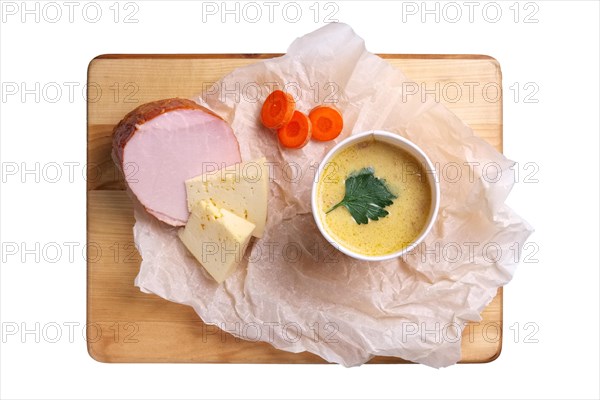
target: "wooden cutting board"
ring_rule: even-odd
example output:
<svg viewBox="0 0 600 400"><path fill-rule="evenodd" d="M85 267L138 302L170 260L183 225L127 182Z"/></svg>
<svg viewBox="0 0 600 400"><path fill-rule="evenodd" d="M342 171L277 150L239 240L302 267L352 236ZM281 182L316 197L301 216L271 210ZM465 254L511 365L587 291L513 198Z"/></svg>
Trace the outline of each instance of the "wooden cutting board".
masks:
<svg viewBox="0 0 600 400"><path fill-rule="evenodd" d="M125 186L111 159L111 130L127 112L145 102L170 97L192 97L232 70L276 55L104 55L90 62L88 74L88 137L87 146L88 168L87 193L87 318L88 352L94 359L104 362L208 362L231 363L324 363L321 358L310 353L291 353L278 350L266 343L240 340L212 326L205 325L190 307L170 302L156 296L142 293L133 284L141 259L133 244L132 229L134 223L132 203L124 190ZM487 56L469 55L381 55L389 62L400 69L420 87L428 91L428 96L436 97L493 146L502 152L502 126L501 71L497 61ZM502 288L482 314L483 321L470 324L463 333L461 363L479 363L492 361L500 354L502 342ZM390 357L375 357L370 363L404 363L401 359Z"/></svg>

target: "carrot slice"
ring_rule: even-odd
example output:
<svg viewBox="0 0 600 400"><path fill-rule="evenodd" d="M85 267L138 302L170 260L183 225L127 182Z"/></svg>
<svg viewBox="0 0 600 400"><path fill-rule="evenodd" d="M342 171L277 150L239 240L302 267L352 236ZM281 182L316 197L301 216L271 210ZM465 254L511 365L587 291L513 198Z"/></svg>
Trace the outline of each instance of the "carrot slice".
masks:
<svg viewBox="0 0 600 400"><path fill-rule="evenodd" d="M264 126L271 129L278 129L290 121L295 109L295 101L291 95L280 90L274 90L266 99L261 110L261 120Z"/></svg>
<svg viewBox="0 0 600 400"><path fill-rule="evenodd" d="M278 137L280 142L283 147L294 148L301 148L307 144L311 137L311 123L309 118L304 114L298 111L294 111L292 118L286 125L278 129Z"/></svg>
<svg viewBox="0 0 600 400"><path fill-rule="evenodd" d="M327 141L335 139L341 132L343 128L343 119L341 114L337 109L326 106L317 106L310 111L309 118L312 124L312 137L317 140L322 141Z"/></svg>

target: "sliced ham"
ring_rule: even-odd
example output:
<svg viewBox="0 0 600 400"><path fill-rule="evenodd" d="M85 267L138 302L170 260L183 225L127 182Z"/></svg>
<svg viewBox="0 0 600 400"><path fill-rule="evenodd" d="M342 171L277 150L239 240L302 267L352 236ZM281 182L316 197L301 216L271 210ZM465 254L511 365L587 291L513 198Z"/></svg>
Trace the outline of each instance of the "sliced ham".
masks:
<svg viewBox="0 0 600 400"><path fill-rule="evenodd" d="M137 198L147 211L158 219L172 226L184 226L189 218L186 197L185 180L241 161L238 141L228 123L209 110L190 100L176 98L157 101L142 105L129 113L114 129L113 138L113 158L123 172L128 185Z"/></svg>

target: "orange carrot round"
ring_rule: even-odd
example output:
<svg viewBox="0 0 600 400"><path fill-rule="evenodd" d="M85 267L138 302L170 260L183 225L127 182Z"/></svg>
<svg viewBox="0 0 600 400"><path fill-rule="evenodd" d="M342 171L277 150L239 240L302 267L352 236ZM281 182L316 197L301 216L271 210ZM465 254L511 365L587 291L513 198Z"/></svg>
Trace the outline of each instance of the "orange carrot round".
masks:
<svg viewBox="0 0 600 400"><path fill-rule="evenodd" d="M280 142L283 147L294 148L300 148L306 145L310 139L312 129L310 119L304 114L298 111L294 111L292 118L286 125L278 129L278 137Z"/></svg>
<svg viewBox="0 0 600 400"><path fill-rule="evenodd" d="M274 90L266 99L261 110L261 120L264 126L271 129L277 129L283 126L290 121L295 109L295 101L291 95L280 90Z"/></svg>
<svg viewBox="0 0 600 400"><path fill-rule="evenodd" d="M309 118L312 124L312 137L317 140L322 141L327 141L335 139L341 132L343 128L343 120L342 116L338 110L332 107L324 106L317 106L310 111Z"/></svg>

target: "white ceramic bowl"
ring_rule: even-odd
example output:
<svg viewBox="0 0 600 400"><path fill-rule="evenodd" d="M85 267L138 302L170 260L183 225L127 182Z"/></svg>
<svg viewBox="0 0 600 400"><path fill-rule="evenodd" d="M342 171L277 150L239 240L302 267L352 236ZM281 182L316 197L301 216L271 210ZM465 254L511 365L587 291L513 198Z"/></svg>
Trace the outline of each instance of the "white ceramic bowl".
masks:
<svg viewBox="0 0 600 400"><path fill-rule="evenodd" d="M440 188L435 169L432 163L425 153L417 146L408 140L396 134L379 130L373 130L350 136L339 143L329 151L319 166L313 183L311 201L313 217L322 235L340 251L354 258L369 261L380 261L399 257L415 248L427 235L430 231L436 219L438 213L440 200ZM417 238L408 246L396 252L375 256L370 256L361 254L349 249L342 244L333 239L324 226L321 220L318 202L318 184L324 169L334 155L351 145L360 142L373 139L384 142L398 147L404 150L414 157L421 165L426 174L431 192L431 201L430 210L425 227Z"/></svg>

